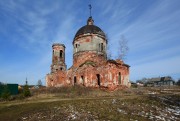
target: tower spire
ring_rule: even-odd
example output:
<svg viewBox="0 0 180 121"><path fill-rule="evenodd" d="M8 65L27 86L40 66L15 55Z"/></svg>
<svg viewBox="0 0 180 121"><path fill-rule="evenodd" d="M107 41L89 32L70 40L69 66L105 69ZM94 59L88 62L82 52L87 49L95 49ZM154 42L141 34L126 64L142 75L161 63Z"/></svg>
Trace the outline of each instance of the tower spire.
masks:
<svg viewBox="0 0 180 121"><path fill-rule="evenodd" d="M89 5L90 15L87 21L87 25L93 25L94 21L92 18L91 13L91 11L92 7L90 3Z"/></svg>
<svg viewBox="0 0 180 121"><path fill-rule="evenodd" d="M89 5L90 15L91 18L91 11L92 7L90 3Z"/></svg>

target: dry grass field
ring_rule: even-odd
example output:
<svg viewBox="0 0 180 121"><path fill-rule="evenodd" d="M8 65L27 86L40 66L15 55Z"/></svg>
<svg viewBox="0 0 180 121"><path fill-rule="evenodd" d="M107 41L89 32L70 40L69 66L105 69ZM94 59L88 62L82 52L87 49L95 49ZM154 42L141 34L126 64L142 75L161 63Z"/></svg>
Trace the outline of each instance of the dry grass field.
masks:
<svg viewBox="0 0 180 121"><path fill-rule="evenodd" d="M108 92L97 89L93 89L81 87L71 87L69 88L55 88L47 89L45 88L41 89L31 90L32 96L28 98L24 99L18 99L11 101L0 101L0 121L68 121L72 120L77 121L156 121L154 120L163 121L179 121L180 117L180 87L166 88L133 88L112 92Z"/></svg>

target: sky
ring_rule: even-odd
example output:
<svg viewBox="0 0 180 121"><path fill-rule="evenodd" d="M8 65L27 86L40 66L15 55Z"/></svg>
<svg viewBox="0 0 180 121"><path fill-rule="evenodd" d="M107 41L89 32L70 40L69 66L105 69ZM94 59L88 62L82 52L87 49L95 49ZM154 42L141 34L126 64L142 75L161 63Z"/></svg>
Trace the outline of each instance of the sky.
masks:
<svg viewBox="0 0 180 121"><path fill-rule="evenodd" d="M40 78L45 85L45 78L46 74L50 73L50 66L52 62L52 43L64 43L66 47L66 63L68 68L72 65L73 53L72 42L76 33L82 26L86 25L86 22L89 16L89 10L88 6L91 2L92 8L92 16L94 20L94 24L101 28L108 36L109 43L109 48L112 55L112 59L116 59L118 57L119 47L118 43L122 35L128 40L128 44L129 50L125 59L124 62L130 65L130 79L132 82L145 77L147 78L163 76L171 76L176 80L180 78L180 0L90 0L14 0L0 0L0 82L7 83L12 83L25 84L26 78L27 78L29 84L36 84Z"/></svg>

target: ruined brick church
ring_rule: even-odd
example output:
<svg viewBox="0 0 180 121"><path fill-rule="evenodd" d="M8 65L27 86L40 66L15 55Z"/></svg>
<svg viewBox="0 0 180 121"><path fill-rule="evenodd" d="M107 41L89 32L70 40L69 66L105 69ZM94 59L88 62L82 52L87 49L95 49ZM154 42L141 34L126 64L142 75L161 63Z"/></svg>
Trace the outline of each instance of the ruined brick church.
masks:
<svg viewBox="0 0 180 121"><path fill-rule="evenodd" d="M129 68L130 66L126 64L121 60L107 60L107 50L106 52L108 42L105 34L98 26L94 25L94 21L92 17L90 16L87 21L87 25L84 26L79 29L75 35L73 41L72 40L73 48L73 64L68 70L65 61L65 45L61 43L54 43L52 46L52 58L51 73L46 75L46 86L49 87L57 87L68 86L81 85L86 87L90 87L105 88L110 90L114 90L121 86L128 87L130 86L129 77Z"/></svg>

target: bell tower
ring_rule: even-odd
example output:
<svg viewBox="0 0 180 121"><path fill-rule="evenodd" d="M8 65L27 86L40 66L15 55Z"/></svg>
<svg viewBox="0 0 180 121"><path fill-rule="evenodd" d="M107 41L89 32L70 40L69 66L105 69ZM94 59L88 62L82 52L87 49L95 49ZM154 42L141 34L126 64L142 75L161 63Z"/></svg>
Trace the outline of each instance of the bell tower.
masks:
<svg viewBox="0 0 180 121"><path fill-rule="evenodd" d="M63 44L58 43L54 43L52 46L52 52L53 50L52 55L52 62L51 69L51 73L54 73L58 71L66 71L65 56L65 45Z"/></svg>

